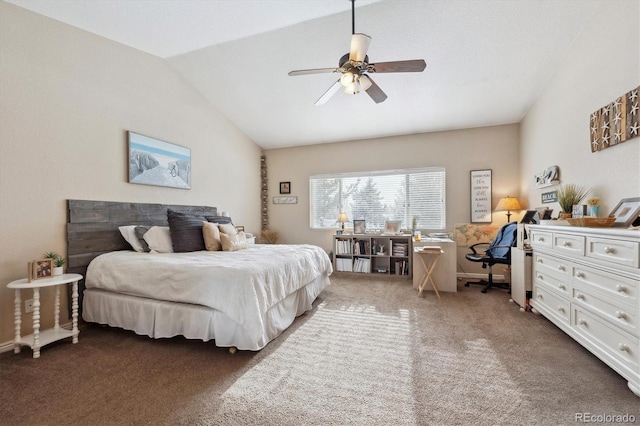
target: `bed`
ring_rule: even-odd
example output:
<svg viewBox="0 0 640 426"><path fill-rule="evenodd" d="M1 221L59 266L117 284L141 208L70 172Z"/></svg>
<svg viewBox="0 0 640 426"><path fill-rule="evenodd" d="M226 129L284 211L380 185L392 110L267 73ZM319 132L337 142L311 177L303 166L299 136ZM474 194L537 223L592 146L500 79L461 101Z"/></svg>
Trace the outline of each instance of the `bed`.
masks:
<svg viewBox="0 0 640 426"><path fill-rule="evenodd" d="M311 309L313 302L328 284L332 270L329 258L322 248L311 245L248 245L245 249L234 251L198 251L175 253L151 253L134 251L117 228L124 225L167 226L167 209L205 216L217 216L217 209L212 207L68 200L69 219L67 229L69 272L83 273L81 308L83 320L125 329L154 338L183 336L189 339L214 340L216 346L258 351L289 327L296 317Z"/></svg>

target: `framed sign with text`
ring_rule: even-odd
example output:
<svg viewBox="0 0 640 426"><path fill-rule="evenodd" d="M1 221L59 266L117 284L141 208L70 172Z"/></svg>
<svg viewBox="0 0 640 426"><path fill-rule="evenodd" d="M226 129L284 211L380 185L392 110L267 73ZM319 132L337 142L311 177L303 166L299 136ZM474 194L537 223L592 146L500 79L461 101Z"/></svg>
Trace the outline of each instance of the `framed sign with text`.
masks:
<svg viewBox="0 0 640 426"><path fill-rule="evenodd" d="M492 211L492 171L490 168L485 170L472 170L470 173L471 197L471 223L491 223L492 221L491 215Z"/></svg>

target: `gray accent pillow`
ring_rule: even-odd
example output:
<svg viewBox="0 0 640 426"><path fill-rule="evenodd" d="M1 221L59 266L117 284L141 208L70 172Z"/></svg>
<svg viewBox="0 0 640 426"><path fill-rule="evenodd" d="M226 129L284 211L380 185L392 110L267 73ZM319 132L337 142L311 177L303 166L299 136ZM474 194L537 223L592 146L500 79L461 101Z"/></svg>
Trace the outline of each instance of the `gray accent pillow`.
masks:
<svg viewBox="0 0 640 426"><path fill-rule="evenodd" d="M142 246L143 250L143 252L150 252L150 249L147 243L144 239L144 234L152 227L148 226L136 226L134 229L135 235L137 239Z"/></svg>
<svg viewBox="0 0 640 426"><path fill-rule="evenodd" d="M202 223L205 219L203 216L178 212L168 209L167 214L169 225L172 244L174 252L189 252L206 250L205 244L203 236Z"/></svg>
<svg viewBox="0 0 640 426"><path fill-rule="evenodd" d="M232 221L230 217L224 216L206 216L206 220L209 222L221 224L225 224L229 223L232 224Z"/></svg>

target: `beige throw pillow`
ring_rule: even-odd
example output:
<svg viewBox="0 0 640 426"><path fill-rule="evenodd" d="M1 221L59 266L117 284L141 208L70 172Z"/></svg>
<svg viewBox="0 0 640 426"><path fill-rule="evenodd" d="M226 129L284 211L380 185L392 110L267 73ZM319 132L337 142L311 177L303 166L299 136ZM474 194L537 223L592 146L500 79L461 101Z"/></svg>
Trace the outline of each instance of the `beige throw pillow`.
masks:
<svg viewBox="0 0 640 426"><path fill-rule="evenodd" d="M235 251L248 248L245 233L241 231L242 232L237 233L234 235L229 235L224 233L220 233L220 236L222 248L223 251Z"/></svg>
<svg viewBox="0 0 640 426"><path fill-rule="evenodd" d="M173 251L171 238L170 234L170 230L168 226L153 226L144 234L143 238L147 243L152 253L172 253Z"/></svg>
<svg viewBox="0 0 640 426"><path fill-rule="evenodd" d="M219 228L221 234L226 234L232 236L237 234L237 232L233 224L228 223L226 224L218 224L218 228Z"/></svg>
<svg viewBox="0 0 640 426"><path fill-rule="evenodd" d="M205 221L203 221L203 234L205 245L206 250L211 251L220 251L222 247L220 239L220 232L218 228L218 224Z"/></svg>

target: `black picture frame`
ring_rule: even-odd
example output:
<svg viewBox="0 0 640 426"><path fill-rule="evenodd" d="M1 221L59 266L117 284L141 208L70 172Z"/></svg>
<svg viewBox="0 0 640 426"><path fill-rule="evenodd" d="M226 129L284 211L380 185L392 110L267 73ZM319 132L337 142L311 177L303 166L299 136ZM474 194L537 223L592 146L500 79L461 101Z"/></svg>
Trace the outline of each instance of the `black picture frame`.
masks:
<svg viewBox="0 0 640 426"><path fill-rule="evenodd" d="M279 185L279 193L282 194L290 194L291 192L291 182L280 182Z"/></svg>

